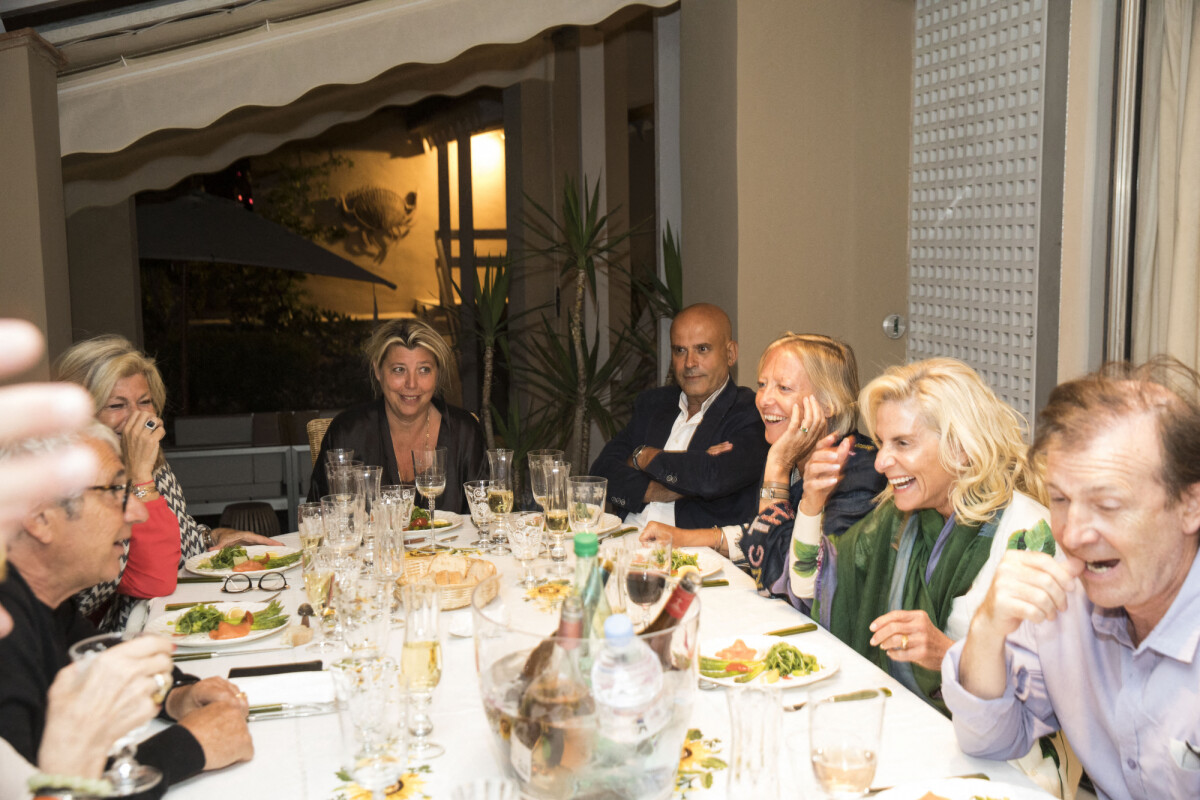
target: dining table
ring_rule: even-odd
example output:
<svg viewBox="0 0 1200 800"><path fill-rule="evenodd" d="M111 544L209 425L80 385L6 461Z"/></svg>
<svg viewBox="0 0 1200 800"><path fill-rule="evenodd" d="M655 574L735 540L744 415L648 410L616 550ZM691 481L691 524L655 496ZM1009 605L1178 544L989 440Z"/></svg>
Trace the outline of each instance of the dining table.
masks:
<svg viewBox="0 0 1200 800"><path fill-rule="evenodd" d="M957 746L952 722L824 629L818 628L782 638L801 649L818 650L838 666L829 678L781 693L787 706L811 698L881 687L889 690L873 787L887 787L948 777L983 774L993 781L1034 790L1035 784L1011 763L969 757ZM168 796L182 800L221 798L311 800L341 798L366 799L370 793L355 795L341 771L348 722L335 713L250 720L254 751L252 759L212 772L205 772L172 787ZM449 798L455 786L476 779L507 774L494 752L480 694L469 607L440 613L444 672L432 700L433 740L446 748L443 756L411 765L401 798ZM700 639L761 634L803 625L812 620L783 601L759 595L751 577L728 560L709 550L705 560L719 559L720 572L710 578L727 581L726 585L704 586L698 590ZM696 692L691 722L690 756L675 796L692 800L723 800L727 795L731 729L726 687ZM272 636L220 649L221 657L181 662L182 670L200 677L228 676L231 669L297 664L321 658L303 646L282 649L282 636ZM779 754L781 795L785 798L820 797L808 763L808 714L803 711L784 714ZM167 604L202 601L264 600L269 594L256 588L242 595L223 595L221 583L180 583L172 595L151 601L146 620L161 618ZM278 597L286 612L293 615L306 598L300 568L287 572L289 587ZM262 694L263 687L292 685L298 674L252 678L248 702L291 700ZM438 537L442 546L469 548L478 535L468 516L454 534ZM502 580L516 582L521 570L511 555L473 554L495 563ZM403 629L394 627L386 650L399 661ZM298 546L298 533L278 537L288 546ZM548 558L537 567L550 569Z"/></svg>

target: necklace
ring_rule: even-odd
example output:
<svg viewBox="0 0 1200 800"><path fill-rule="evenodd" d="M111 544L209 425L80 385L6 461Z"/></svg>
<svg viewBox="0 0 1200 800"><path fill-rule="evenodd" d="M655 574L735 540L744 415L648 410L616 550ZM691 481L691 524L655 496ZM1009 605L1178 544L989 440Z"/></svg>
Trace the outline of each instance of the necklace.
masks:
<svg viewBox="0 0 1200 800"><path fill-rule="evenodd" d="M426 451L430 450L430 418L432 407L432 403L427 409L424 425L424 442Z"/></svg>

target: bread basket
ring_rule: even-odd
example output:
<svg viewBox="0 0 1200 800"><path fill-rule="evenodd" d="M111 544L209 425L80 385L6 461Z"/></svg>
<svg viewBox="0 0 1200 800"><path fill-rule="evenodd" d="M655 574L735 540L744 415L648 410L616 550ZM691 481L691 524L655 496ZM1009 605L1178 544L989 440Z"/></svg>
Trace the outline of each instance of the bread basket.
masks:
<svg viewBox="0 0 1200 800"><path fill-rule="evenodd" d="M461 583L439 584L439 601L442 610L452 610L465 607L470 604L472 593L478 584L482 582L488 577L497 574L497 569L493 563L484 559L464 557L469 565L474 565L479 579ZM399 586L420 582L426 577L437 556L408 556L405 560L405 572L397 581ZM490 582L491 596L484 598L484 602L489 602L495 594L497 582Z"/></svg>

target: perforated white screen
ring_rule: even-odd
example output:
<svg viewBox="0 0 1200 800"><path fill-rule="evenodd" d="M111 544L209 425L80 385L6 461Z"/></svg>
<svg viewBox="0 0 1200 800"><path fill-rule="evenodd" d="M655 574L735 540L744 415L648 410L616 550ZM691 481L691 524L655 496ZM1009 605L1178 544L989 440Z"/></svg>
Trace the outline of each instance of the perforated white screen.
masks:
<svg viewBox="0 0 1200 800"><path fill-rule="evenodd" d="M974 366L1000 396L1028 418L1033 411L1038 297L1039 230L1045 29L1044 0L917 0L916 12L910 236L909 359L951 355Z"/></svg>

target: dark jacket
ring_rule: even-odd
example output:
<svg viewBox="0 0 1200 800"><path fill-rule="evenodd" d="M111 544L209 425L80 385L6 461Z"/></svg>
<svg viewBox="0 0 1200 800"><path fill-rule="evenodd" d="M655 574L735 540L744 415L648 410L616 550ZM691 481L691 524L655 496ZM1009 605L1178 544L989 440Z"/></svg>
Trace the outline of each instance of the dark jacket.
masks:
<svg viewBox="0 0 1200 800"><path fill-rule="evenodd" d="M325 451L331 448L347 448L355 450L355 458L367 466L383 466L382 485L399 484L399 475L383 398L378 399L350 407L333 419L322 441L320 452L312 473L309 495L309 501L317 501L329 492L325 463ZM442 416L436 446L448 448L446 489L436 502L437 508L460 513L468 512L462 484L467 481L488 478L485 437L482 428L475 416L461 408L447 405L441 398L435 397L433 403ZM418 503L424 503L423 498L418 497Z"/></svg>
<svg viewBox="0 0 1200 800"><path fill-rule="evenodd" d="M660 387L639 394L630 423L607 444L591 467L591 474L608 478L608 498L616 512L623 515L642 511L645 506L644 495L651 479L686 497L675 502L676 527L697 528L740 523L752 517L757 509L757 492L769 447L764 439L764 427L755 405L755 392L736 385L730 380L707 410L685 452L661 452L641 471L626 464L627 460L637 446L664 447L679 412L680 390L676 387ZM707 448L728 440L734 449L716 456L707 455Z"/></svg>
<svg viewBox="0 0 1200 800"><path fill-rule="evenodd" d="M0 584L0 602L13 618L13 633L0 640L0 663L3 667L3 676L0 680L0 736L28 761L35 764L45 728L49 688L59 670L70 663L68 648L76 642L99 632L79 613L72 599L52 610L38 599L15 567L9 564L7 579ZM169 786L202 771L205 762L203 750L191 733L181 725L173 725L138 744L137 761L163 771L164 781L135 798L160 797ZM176 669L176 679L184 676Z"/></svg>

